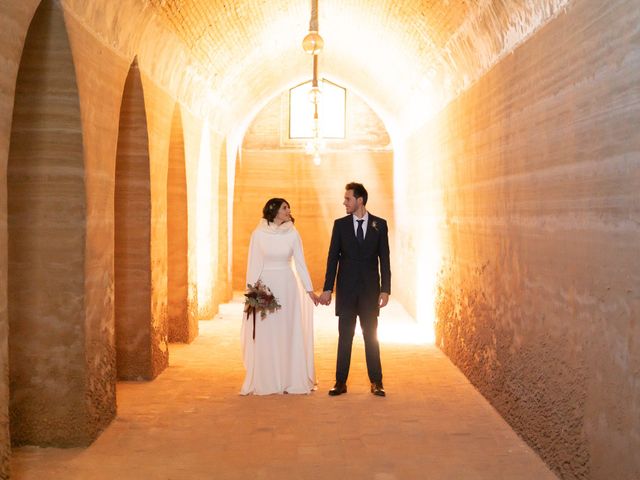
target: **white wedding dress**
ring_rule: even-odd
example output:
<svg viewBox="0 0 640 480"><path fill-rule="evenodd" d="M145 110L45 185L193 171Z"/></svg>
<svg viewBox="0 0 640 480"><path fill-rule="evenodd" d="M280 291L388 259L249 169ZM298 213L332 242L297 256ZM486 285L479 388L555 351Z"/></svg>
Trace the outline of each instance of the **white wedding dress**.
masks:
<svg viewBox="0 0 640 480"><path fill-rule="evenodd" d="M313 329L313 303L305 292L313 290L311 280L304 259L301 239L292 222L286 222L278 226L263 219L252 234L250 242L246 281L252 285L260 278L275 296L281 306L279 310L270 314L262 321L259 312L256 316L255 341L253 337L253 319L243 315L241 332L243 363L247 371L240 393L244 395L253 394L260 395L288 393L293 394L307 394L315 388Z"/></svg>

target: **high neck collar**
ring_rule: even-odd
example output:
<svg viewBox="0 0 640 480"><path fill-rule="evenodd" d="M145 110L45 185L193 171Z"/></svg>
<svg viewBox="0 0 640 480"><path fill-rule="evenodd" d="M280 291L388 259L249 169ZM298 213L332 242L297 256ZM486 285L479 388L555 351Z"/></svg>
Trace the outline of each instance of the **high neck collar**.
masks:
<svg viewBox="0 0 640 480"><path fill-rule="evenodd" d="M293 227L293 222L289 221L283 223L279 225L273 222L269 222L264 218L260 220L258 225L258 229L265 232L275 234L283 234L289 232Z"/></svg>

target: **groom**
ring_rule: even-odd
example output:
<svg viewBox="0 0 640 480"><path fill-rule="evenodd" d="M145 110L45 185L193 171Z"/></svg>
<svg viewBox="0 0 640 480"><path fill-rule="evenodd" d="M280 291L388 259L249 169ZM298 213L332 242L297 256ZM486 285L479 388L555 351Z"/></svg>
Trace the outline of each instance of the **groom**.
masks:
<svg viewBox="0 0 640 480"><path fill-rule="evenodd" d="M387 304L390 292L390 267L388 229L386 221L367 212L366 207L368 195L364 186L359 183L350 183L345 186L344 204L348 216L335 220L329 249L324 287L319 302L329 306L337 270L336 301L336 314L339 318L339 336L336 371L336 382L328 395L335 396L348 392L346 383L349 371L353 338L356 324L356 317L359 317L364 339L367 368L373 395L386 396L382 381L382 374L377 330L379 309Z"/></svg>

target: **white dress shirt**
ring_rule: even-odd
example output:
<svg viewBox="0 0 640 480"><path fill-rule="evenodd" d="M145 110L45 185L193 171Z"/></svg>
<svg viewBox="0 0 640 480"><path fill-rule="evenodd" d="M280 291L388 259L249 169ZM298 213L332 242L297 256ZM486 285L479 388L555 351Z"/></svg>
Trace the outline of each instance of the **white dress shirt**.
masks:
<svg viewBox="0 0 640 480"><path fill-rule="evenodd" d="M357 238L357 232L358 224L357 220L365 220L362 224L363 232L363 238L366 238L367 228L369 216L367 211L365 214L362 218L358 218L355 214L352 214L353 219L354 231Z"/></svg>

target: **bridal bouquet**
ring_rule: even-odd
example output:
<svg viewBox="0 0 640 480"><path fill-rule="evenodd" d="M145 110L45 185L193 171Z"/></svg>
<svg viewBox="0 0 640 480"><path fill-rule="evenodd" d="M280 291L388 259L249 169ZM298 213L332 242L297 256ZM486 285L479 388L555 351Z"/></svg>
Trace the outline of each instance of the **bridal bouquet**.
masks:
<svg viewBox="0 0 640 480"><path fill-rule="evenodd" d="M267 286L259 279L258 279L254 285L247 284L247 291L245 294L245 301L244 312L247 314L247 321L251 315L253 318L253 338L255 341L255 329L256 313L260 313L261 319L264 320L268 313L272 313L281 308L281 306L276 298Z"/></svg>

